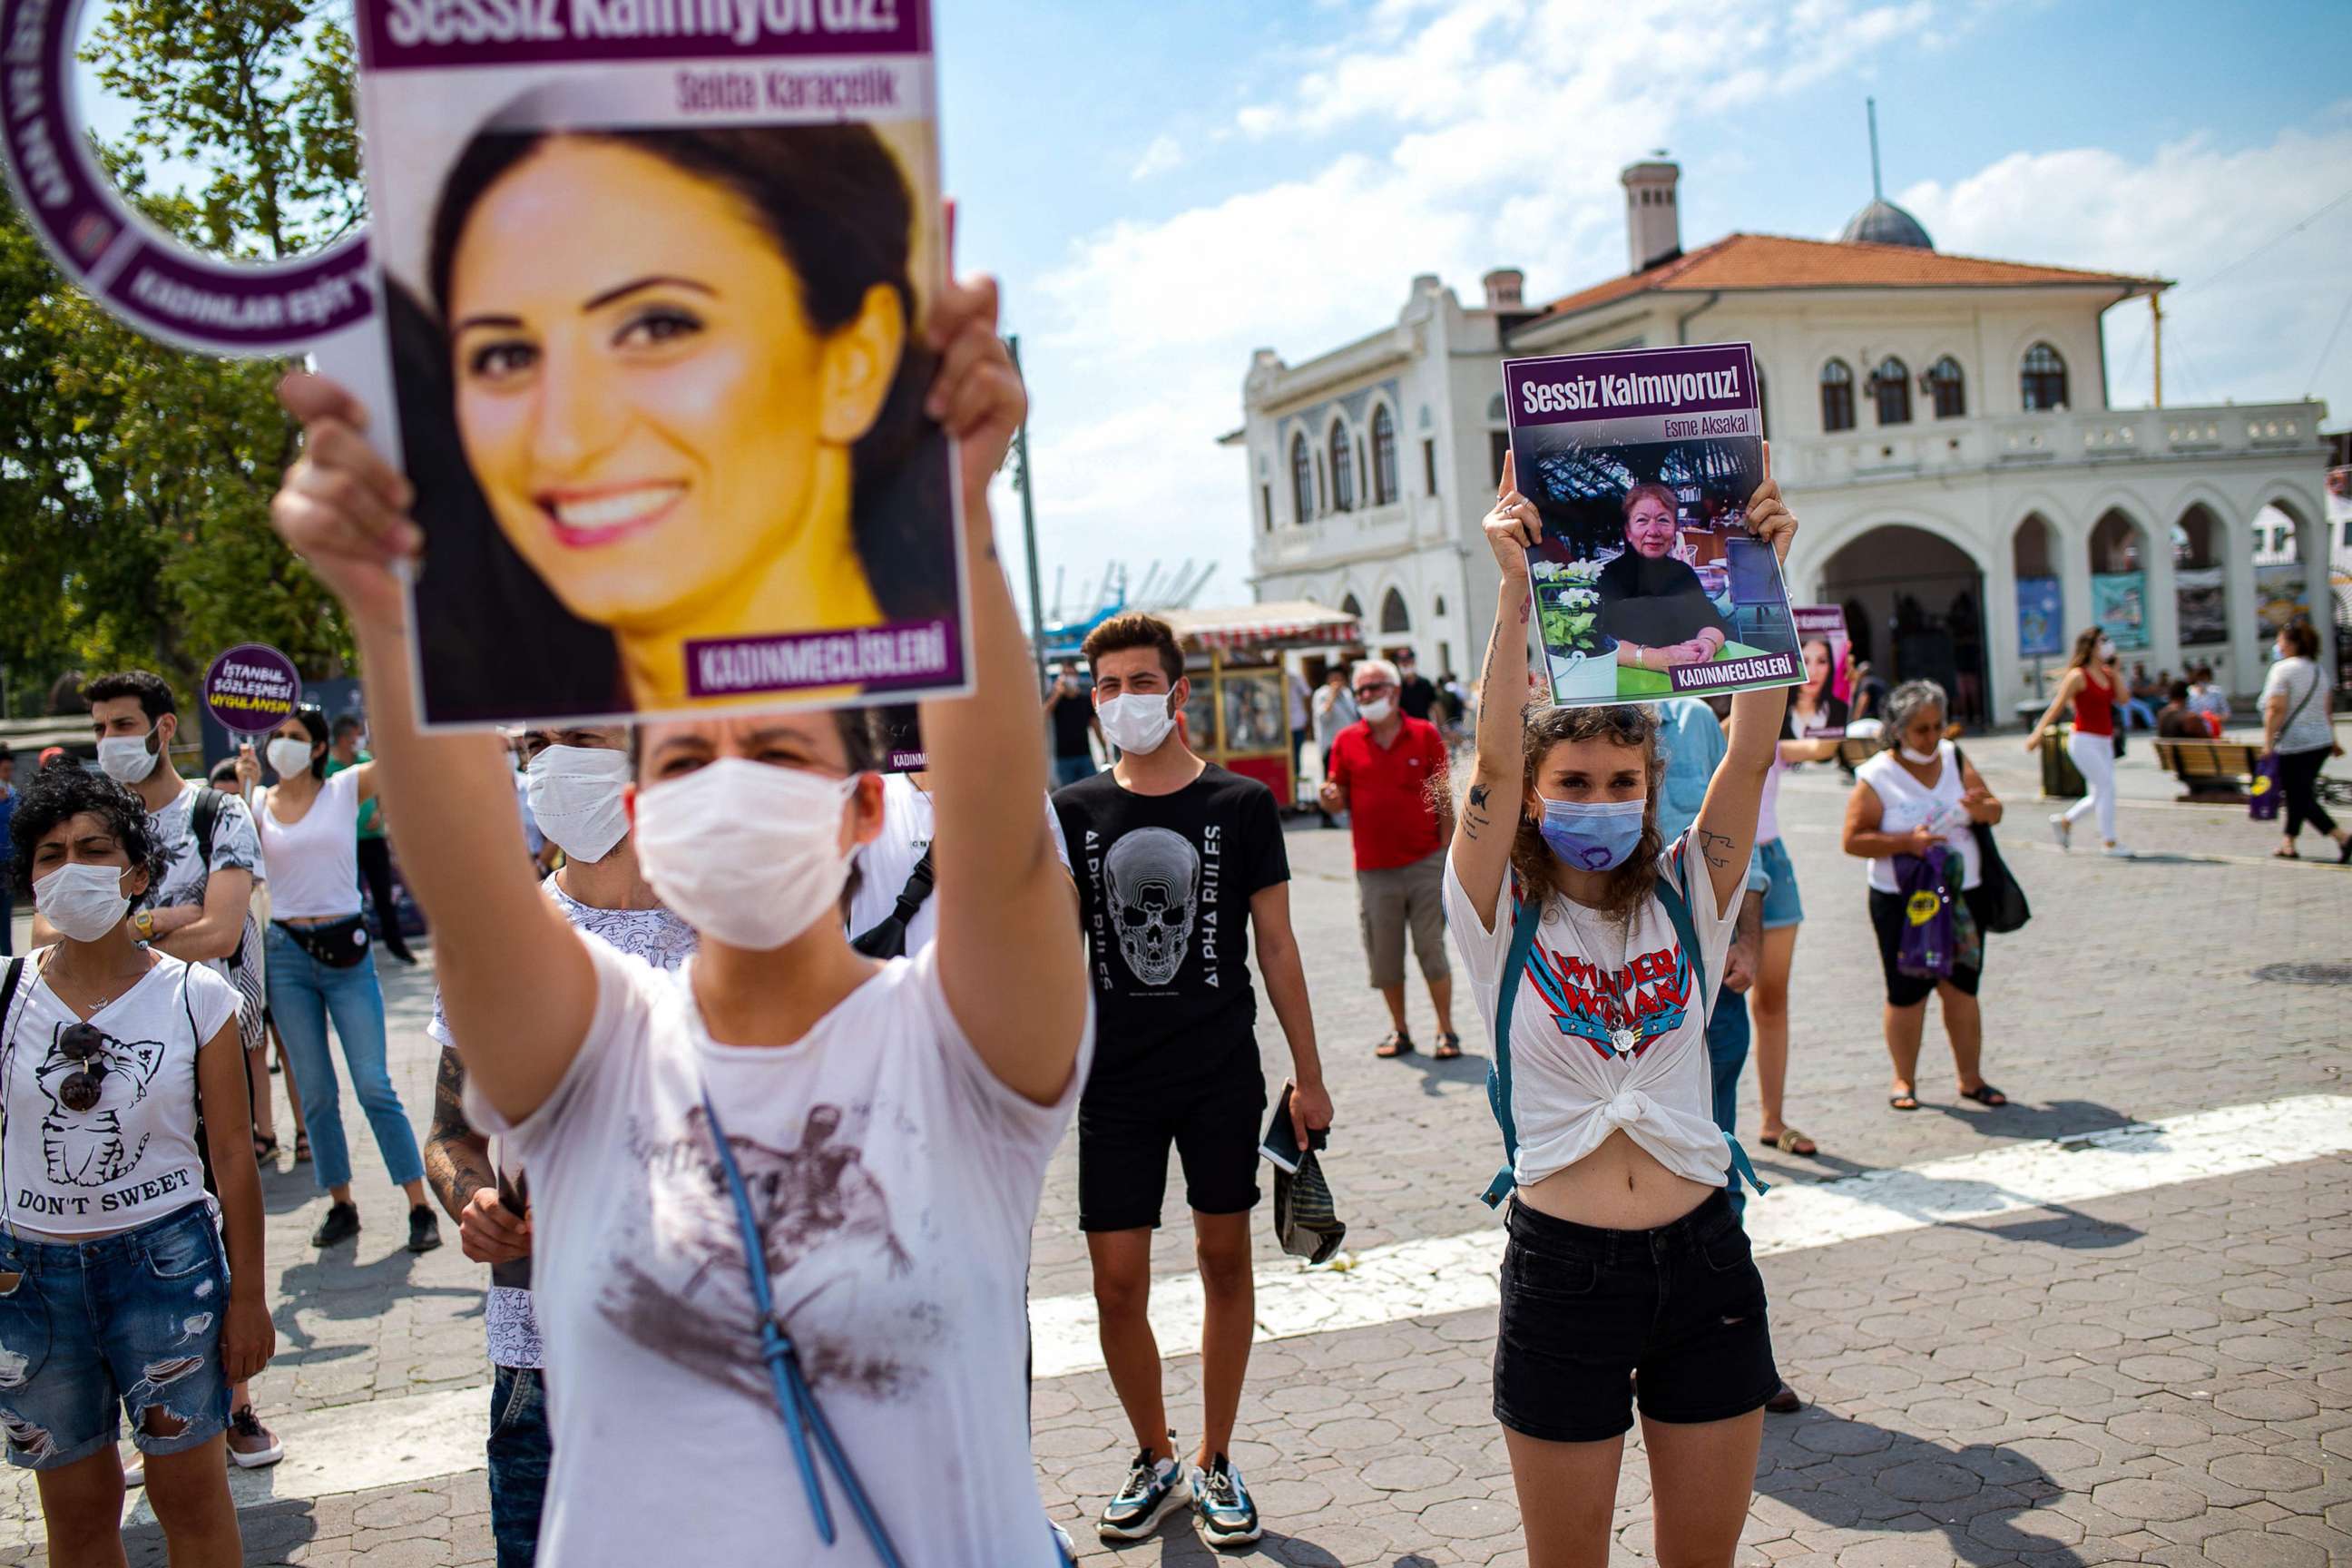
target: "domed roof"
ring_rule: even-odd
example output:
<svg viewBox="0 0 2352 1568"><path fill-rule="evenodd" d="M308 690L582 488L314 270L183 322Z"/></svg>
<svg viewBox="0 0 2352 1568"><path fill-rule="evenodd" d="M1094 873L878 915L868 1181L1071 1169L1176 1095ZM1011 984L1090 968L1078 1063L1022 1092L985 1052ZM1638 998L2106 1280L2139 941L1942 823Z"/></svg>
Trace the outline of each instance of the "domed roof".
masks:
<svg viewBox="0 0 2352 1568"><path fill-rule="evenodd" d="M1905 209L1882 198L1874 200L1853 217L1840 237L1842 242L1883 244L1932 251L1936 247L1923 226Z"/></svg>

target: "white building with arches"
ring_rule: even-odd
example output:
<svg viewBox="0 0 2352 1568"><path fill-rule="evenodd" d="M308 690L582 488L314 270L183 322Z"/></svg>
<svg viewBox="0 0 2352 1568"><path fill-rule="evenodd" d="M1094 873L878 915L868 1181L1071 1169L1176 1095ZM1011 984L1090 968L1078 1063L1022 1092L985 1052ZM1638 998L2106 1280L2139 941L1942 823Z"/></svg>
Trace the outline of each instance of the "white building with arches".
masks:
<svg viewBox="0 0 2352 1568"><path fill-rule="evenodd" d="M1626 170L1630 272L1542 306L1525 303L1519 272L1490 271L1475 306L1432 276L1416 278L1393 324L1297 365L1259 349L1244 381L1244 426L1223 439L1247 454L1255 587L1262 599L1304 599L1360 613L1370 646L1417 650L1424 668L1472 674L1491 618L1496 574L1478 532L1507 444L1498 363L1505 357L1729 341L1753 343L1775 473L1805 524L1788 567L1797 602L1843 604L1857 644L1883 675L1942 679L1965 710L2004 719L2035 697L2063 657L2035 657L2021 626L2020 606L2062 647L2095 620L2125 629L2126 660L2155 671L2206 662L2235 694L2258 691L2265 666L2262 594L2281 595L2277 568L2256 576L2257 523L2289 520L2301 574L2289 595L2329 625L2324 405L2313 401L2120 410L2108 407L2101 320L2112 307L2163 290L2165 280L1945 255L1901 208L1874 200L1834 243L1736 233L1687 254L1679 248L1676 165L1647 162Z"/></svg>

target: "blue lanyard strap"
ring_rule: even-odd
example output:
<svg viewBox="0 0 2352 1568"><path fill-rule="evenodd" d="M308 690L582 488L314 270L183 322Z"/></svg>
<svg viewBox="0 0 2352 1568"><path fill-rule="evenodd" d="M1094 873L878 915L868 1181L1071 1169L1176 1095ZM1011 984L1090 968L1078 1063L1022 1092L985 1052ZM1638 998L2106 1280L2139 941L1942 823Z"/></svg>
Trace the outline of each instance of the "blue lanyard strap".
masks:
<svg viewBox="0 0 2352 1568"><path fill-rule="evenodd" d="M740 1227L751 1298L758 1321L761 1355L769 1369L778 1406L807 1493L819 1536L829 1548L835 1543L835 1530L809 1441L813 1436L819 1453L834 1473L885 1568L903 1568L903 1563L818 1404L802 1369L793 1342L773 1303L763 1239L737 1163L706 1084L699 1085L706 1118Z"/></svg>

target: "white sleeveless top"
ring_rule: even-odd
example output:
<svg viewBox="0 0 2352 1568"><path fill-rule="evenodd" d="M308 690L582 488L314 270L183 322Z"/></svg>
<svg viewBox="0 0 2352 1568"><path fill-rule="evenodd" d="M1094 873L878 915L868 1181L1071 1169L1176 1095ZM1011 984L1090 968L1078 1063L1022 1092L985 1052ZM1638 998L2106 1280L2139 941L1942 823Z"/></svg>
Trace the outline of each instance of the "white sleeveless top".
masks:
<svg viewBox="0 0 2352 1568"><path fill-rule="evenodd" d="M356 850L360 803L358 769L345 769L323 780L310 810L293 825L281 823L275 813L275 789L268 793L253 816L272 886L273 919L338 919L361 913Z"/></svg>
<svg viewBox="0 0 2352 1568"><path fill-rule="evenodd" d="M1964 790L1956 747L1948 740L1937 744L1941 771L1934 786L1924 785L1903 767L1893 750L1882 751L1857 768L1856 778L1871 786L1882 803L1881 832L1892 835L1907 834L1924 822L1939 830L1947 846L1960 857L1963 866L1963 889L1977 888L1981 875L1979 853L1966 809L1960 804ZM1901 891L1891 857L1877 857L1869 861L1868 884L1873 889L1891 893Z"/></svg>

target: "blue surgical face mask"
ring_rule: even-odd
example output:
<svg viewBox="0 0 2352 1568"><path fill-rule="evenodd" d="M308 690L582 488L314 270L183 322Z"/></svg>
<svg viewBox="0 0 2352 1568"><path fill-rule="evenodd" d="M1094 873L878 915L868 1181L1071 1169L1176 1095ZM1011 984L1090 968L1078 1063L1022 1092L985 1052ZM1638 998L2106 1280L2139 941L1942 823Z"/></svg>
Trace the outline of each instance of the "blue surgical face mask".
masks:
<svg viewBox="0 0 2352 1568"><path fill-rule="evenodd" d="M1567 867L1591 871L1607 871L1623 863L1638 846L1643 835L1648 805L1645 799L1613 802L1578 803L1556 801L1538 796L1542 805L1541 834L1551 852Z"/></svg>

